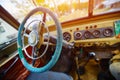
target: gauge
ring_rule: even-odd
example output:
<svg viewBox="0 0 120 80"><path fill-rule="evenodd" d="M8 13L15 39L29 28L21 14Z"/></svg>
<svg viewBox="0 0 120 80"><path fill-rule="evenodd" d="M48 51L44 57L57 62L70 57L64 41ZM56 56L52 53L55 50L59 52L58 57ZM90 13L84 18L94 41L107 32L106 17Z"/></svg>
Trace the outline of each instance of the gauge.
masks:
<svg viewBox="0 0 120 80"><path fill-rule="evenodd" d="M84 36L86 39L92 38L91 37L91 33L89 31L85 31Z"/></svg>
<svg viewBox="0 0 120 80"><path fill-rule="evenodd" d="M63 35L63 39L67 41L68 43L71 39L71 34L68 32L64 32Z"/></svg>
<svg viewBox="0 0 120 80"><path fill-rule="evenodd" d="M77 39L81 39L82 35L82 33L80 32L75 32L74 34L74 38Z"/></svg>
<svg viewBox="0 0 120 80"><path fill-rule="evenodd" d="M104 36L109 37L113 35L113 30L109 28L108 28L104 30L103 33Z"/></svg>
<svg viewBox="0 0 120 80"><path fill-rule="evenodd" d="M95 38L99 38L101 34L99 30L94 30L93 33L92 33Z"/></svg>

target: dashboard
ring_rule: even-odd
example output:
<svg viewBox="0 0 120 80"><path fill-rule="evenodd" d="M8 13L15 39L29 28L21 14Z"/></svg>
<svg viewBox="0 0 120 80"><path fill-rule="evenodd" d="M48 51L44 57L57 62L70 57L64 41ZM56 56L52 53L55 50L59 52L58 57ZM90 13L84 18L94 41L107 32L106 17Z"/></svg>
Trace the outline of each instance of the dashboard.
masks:
<svg viewBox="0 0 120 80"><path fill-rule="evenodd" d="M86 24L80 25L79 24L77 25L72 26L71 28L67 28L63 29L63 38L65 41L75 43L76 46L85 46L83 47L96 45L98 46L102 46L106 44L112 45L120 41L119 37L116 37L119 35L120 31L120 20L108 20L106 21L102 21L95 23Z"/></svg>

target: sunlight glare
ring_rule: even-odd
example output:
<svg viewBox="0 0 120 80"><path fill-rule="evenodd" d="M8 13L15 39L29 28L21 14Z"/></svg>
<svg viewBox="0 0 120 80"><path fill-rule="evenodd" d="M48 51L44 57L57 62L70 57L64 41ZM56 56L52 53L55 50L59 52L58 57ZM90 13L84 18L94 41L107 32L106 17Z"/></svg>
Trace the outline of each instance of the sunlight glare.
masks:
<svg viewBox="0 0 120 80"><path fill-rule="evenodd" d="M88 2L88 0L80 0L80 2Z"/></svg>

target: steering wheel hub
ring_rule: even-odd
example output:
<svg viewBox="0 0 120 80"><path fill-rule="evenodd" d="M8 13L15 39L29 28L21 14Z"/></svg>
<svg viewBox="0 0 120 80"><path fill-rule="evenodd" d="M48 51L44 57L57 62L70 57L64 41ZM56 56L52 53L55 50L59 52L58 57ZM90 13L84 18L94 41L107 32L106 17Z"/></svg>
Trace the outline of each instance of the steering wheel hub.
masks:
<svg viewBox="0 0 120 80"><path fill-rule="evenodd" d="M38 43L38 35L37 31L33 30L34 31L30 32L28 39L28 41L29 45L34 46Z"/></svg>

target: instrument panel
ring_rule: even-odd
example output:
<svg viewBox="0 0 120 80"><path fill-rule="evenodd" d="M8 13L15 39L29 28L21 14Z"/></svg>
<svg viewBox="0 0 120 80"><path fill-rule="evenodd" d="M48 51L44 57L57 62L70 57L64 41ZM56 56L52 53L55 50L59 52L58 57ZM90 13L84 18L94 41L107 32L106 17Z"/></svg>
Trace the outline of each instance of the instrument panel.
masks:
<svg viewBox="0 0 120 80"><path fill-rule="evenodd" d="M115 26L117 21L118 22L120 22L120 20L111 20L109 21L100 22L94 23L81 25L77 25L73 26L70 28L63 29L63 39L67 41L68 42L73 42L78 46L93 46L91 45L104 46L102 45L107 44L111 45L114 44L118 42L120 42L120 39L115 37L117 36L116 34L116 30L117 30L119 29ZM117 23L119 24L120 24L120 23Z"/></svg>
<svg viewBox="0 0 120 80"><path fill-rule="evenodd" d="M74 31L73 36L74 36L74 40L80 40L93 39L100 38L113 37L115 35L114 31L114 27L107 27L103 28L98 28L86 30Z"/></svg>

